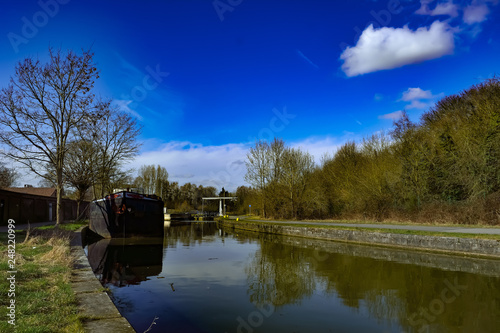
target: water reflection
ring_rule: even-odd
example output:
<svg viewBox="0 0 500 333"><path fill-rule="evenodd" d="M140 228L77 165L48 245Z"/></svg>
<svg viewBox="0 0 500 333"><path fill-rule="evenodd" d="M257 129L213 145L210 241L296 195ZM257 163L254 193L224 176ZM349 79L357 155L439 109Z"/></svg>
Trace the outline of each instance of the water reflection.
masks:
<svg viewBox="0 0 500 333"><path fill-rule="evenodd" d="M261 238L260 249L251 262L246 266L245 270L248 277L248 288L249 298L252 303L259 304L263 304L270 303L277 307L289 304L299 304L303 298L311 296L316 288L317 283L316 276L311 273L309 256L312 251L308 249L302 251L298 251L292 247L279 242L279 238L274 238L266 237L269 241L265 241Z"/></svg>
<svg viewBox="0 0 500 333"><path fill-rule="evenodd" d="M267 235L259 235L260 250L246 268L249 284L248 293L251 301L260 304L270 303L278 309L290 304L300 304L320 289L328 297L339 297L344 305L358 312L367 311L370 317L376 318L378 322L397 323L403 331L416 332L420 330L434 332L497 332L500 322L500 261L472 259L418 252L411 252L346 244L324 241Z"/></svg>
<svg viewBox="0 0 500 333"><path fill-rule="evenodd" d="M122 287L130 285L137 285L151 277L160 274L162 270L162 263L163 243L146 239L142 240L138 239L103 239L87 245L88 260L95 274L104 286L112 285L118 287Z"/></svg>
<svg viewBox="0 0 500 333"><path fill-rule="evenodd" d="M165 228L164 237L164 241L165 247L176 247L179 243L183 246L187 246L197 244L201 244L204 242L214 242L219 234L219 229L216 222L201 222L179 221L171 221L168 227Z"/></svg>
<svg viewBox="0 0 500 333"><path fill-rule="evenodd" d="M159 332L374 332L496 332L500 324L500 261L485 260L339 243L328 241L270 235L220 228L216 223L198 222L177 222L165 229L164 239L158 244L132 244L121 241L105 240L88 246L89 260L96 273L104 284L110 286L116 305L137 331L145 331L155 316L159 317L155 329Z"/></svg>

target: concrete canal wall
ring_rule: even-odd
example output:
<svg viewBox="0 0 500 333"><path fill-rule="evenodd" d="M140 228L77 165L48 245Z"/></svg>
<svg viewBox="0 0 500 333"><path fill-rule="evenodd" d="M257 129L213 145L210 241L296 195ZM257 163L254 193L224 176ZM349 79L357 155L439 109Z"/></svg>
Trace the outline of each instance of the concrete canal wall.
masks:
<svg viewBox="0 0 500 333"><path fill-rule="evenodd" d="M329 254L337 254L386 261L390 261L396 263L414 265L435 268L442 270L457 271L494 277L500 277L500 260L493 258L474 258L472 261L470 257L458 255L451 255L447 253L420 251L410 251L400 247L374 246L367 244L361 244L341 242L329 240L300 237L288 237L280 235L264 233L259 233L259 238L271 243L272 242L304 249L314 251L310 258L311 261L316 262L322 261L327 259ZM224 233L238 234L241 230L230 228L225 228Z"/></svg>
<svg viewBox="0 0 500 333"><path fill-rule="evenodd" d="M130 324L119 312L94 274L82 246L88 227L85 227L76 232L71 244L71 252L75 260L72 272L71 282L72 288L76 295L79 306L80 313L88 319L84 323L84 330L89 333L107 332L120 333L134 333L135 331Z"/></svg>
<svg viewBox="0 0 500 333"><path fill-rule="evenodd" d="M286 235L310 238L331 240L354 243L396 247L408 249L413 249L437 252L449 252L464 255L480 257L487 257L500 259L500 241L496 240L463 238L399 234L356 230L346 230L334 228L326 228L303 226L287 226L268 223L250 223L242 221L226 220L219 221L222 226L237 229L273 234Z"/></svg>

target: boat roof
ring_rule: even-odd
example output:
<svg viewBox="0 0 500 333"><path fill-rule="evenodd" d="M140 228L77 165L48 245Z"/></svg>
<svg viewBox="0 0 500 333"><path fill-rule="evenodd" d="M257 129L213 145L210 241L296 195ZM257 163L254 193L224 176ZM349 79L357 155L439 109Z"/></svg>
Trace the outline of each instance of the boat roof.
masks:
<svg viewBox="0 0 500 333"><path fill-rule="evenodd" d="M112 199L121 198L126 198L137 199L153 201L161 201L161 198L155 195L148 195L129 191L123 190L125 191L121 191L111 194L108 195L103 198L95 200L93 201L96 202L103 201Z"/></svg>

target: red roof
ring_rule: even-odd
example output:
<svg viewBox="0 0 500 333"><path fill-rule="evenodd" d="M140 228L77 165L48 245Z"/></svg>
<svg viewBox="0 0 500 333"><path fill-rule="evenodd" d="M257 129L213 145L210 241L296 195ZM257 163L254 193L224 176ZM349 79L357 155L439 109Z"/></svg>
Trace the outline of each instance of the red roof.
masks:
<svg viewBox="0 0 500 333"><path fill-rule="evenodd" d="M5 188L5 190L19 193L36 195L41 196L52 197L56 197L56 188L44 187L39 188L33 187L12 187L8 188Z"/></svg>

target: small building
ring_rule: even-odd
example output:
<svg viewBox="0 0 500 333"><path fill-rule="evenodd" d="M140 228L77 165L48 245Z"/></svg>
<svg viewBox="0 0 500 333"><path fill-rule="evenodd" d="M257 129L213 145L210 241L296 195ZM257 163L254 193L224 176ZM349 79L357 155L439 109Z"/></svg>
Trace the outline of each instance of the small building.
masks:
<svg viewBox="0 0 500 333"><path fill-rule="evenodd" d="M41 222L50 222L56 220L56 213L57 201L55 188L41 188L33 187L28 184L23 187L15 187L0 189L0 225L7 225L8 219L14 219L18 224ZM71 220L77 218L77 205L76 201L68 199L62 199L62 220ZM87 203L83 203L80 209L83 211Z"/></svg>

